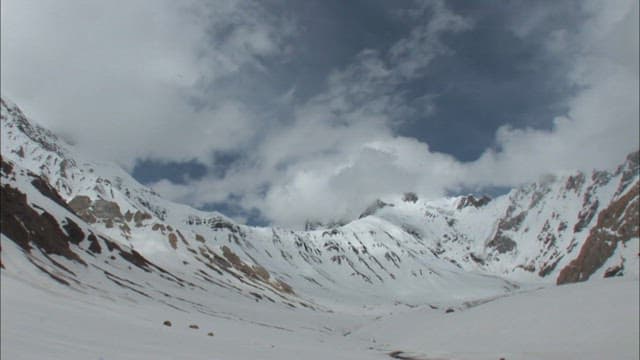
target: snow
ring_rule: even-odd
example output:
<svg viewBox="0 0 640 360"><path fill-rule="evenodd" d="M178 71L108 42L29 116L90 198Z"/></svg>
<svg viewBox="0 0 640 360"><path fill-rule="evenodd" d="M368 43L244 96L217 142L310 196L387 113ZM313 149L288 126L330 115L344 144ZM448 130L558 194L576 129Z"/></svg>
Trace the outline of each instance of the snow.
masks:
<svg viewBox="0 0 640 360"><path fill-rule="evenodd" d="M361 344L359 349L353 349L353 342L342 336L345 320L335 315L271 308L259 305L248 308L239 304L227 303L213 316L192 311L184 312L142 300L133 303L128 301L114 301L82 294L70 293L58 287L46 288L33 285L2 272L2 359L58 358L63 359L253 359L287 359L294 355L309 359L360 359L369 351ZM171 327L163 326L165 319L173 322ZM189 329L190 324L197 324L199 329ZM207 336L207 332L214 332L214 337Z"/></svg>
<svg viewBox="0 0 640 360"><path fill-rule="evenodd" d="M353 336L362 339L375 338L387 350L398 350L421 355L421 358L466 359L609 359L638 359L639 340L638 295L638 280L620 280L616 279L546 288L502 298L479 306L448 314L428 308L423 308L397 315L385 317L356 331Z"/></svg>
<svg viewBox="0 0 640 360"><path fill-rule="evenodd" d="M172 249L164 232L153 231L149 228L156 223L172 226L186 236L186 240L193 243L195 234L204 235L208 247L218 251L224 243L249 264L259 264L284 276L292 276L293 285L306 287L310 284L300 274L321 283L325 288L308 290L326 292L327 287L338 292L345 288L374 295L385 292L400 292L415 286L419 298L427 294L435 295L433 289L419 290L425 287L424 283L416 285L416 278L432 282L437 279L424 279L424 274L436 269L449 269L464 278L469 271L502 277L517 282L554 282L560 270L576 257L589 232L589 223L578 233L572 233L580 212L584 209L587 197L600 204L599 211L611 201L621 181L621 171L581 174L585 181L569 191L566 186L570 173L548 178L545 182L527 185L494 199L480 209L470 206L457 210L461 198L425 199L421 195L416 203L402 201L401 196L384 198L391 205L378 210L371 216L356 220L340 228L340 236L325 237L324 230L305 232L237 225L247 236L244 243L227 245L229 232L213 230L208 225L187 225L187 218L196 217L204 220L217 219L234 224L231 220L218 213L201 211L165 200L136 181L116 165L87 159L47 130L29 122L15 105L8 102L2 109L2 155L22 167L46 178L68 202L77 195L117 202L122 213L141 211L154 215L137 229L130 222L131 234L124 234L118 226L107 228L104 223L92 224L93 228L123 245L132 247L166 267L183 268L182 261L193 262L193 255L179 243L177 252ZM505 230L505 234L518 242L515 250L502 254L487 246L510 208L514 215L525 212L526 216L518 229ZM372 259L353 252L348 244L373 254L385 269L380 268ZM338 253L325 250L328 238L343 244L343 250ZM558 261L557 266L543 278L538 273L543 267ZM316 254L307 254L299 248L301 238ZM400 259L400 269L386 258L387 253ZM334 264L333 255L343 256L341 264ZM503 286L505 282L495 281L492 292ZM543 241L546 236L554 237L551 246ZM282 243L274 244L274 236L280 237ZM472 259L471 255L484 261L480 264ZM362 284L368 278L374 286ZM67 164L66 170L61 170L62 163ZM321 263L313 260L316 255ZM595 215L590 224L597 220Z"/></svg>
<svg viewBox="0 0 640 360"><path fill-rule="evenodd" d="M605 208L616 195L622 176L620 171L606 173L607 182L585 174L585 182L573 190L565 188L569 174L519 188L480 207L456 208L461 198L419 199L414 203L391 197L383 199L390 205L338 228L304 231L239 225L218 213L205 212L167 201L137 182L116 165L88 160L43 128L27 123L13 104L2 108L2 156L16 165L13 174L2 182L20 190L37 212L49 212L61 225L70 219L86 234L93 233L120 244L125 252L132 248L168 273L141 270L114 253L88 253L86 240L70 247L88 266L52 254L46 255L35 248L28 255L5 235L1 235L2 254L2 358L129 359L226 359L245 358L366 359L387 358L390 351L405 351L419 358L472 359L563 359L638 358L638 237L621 244L587 284L553 287L558 272L576 257L598 214L577 234L572 230L580 212L588 208L587 197ZM78 195L116 202L123 213L140 211L152 214L140 227L130 221L127 234L118 224L108 228L103 220L91 225L42 194L31 183L35 174L47 179L67 201ZM223 255L223 247L233 252L245 266L266 268L271 278L290 284L296 294L285 294L231 266L222 271L209 257ZM501 254L487 245L509 212L511 217L526 212L521 224L504 232L518 243L515 250ZM624 278L601 280L607 268L624 263ZM68 287L57 283L30 262L72 282ZM542 265L560 259L558 265L546 278L537 275ZM179 231L184 236L173 249L167 237ZM117 285L113 277L128 284L139 292ZM74 272L72 278L51 260ZM174 322L171 328L161 326L164 319ZM524 264L535 266L535 271L523 271ZM192 322L200 325L198 331L187 328ZM188 221L194 217L202 220L199 225ZM637 184L638 175L626 184Z"/></svg>
<svg viewBox="0 0 640 360"><path fill-rule="evenodd" d="M145 300L125 301L72 292L56 285L39 286L2 271L1 292L2 359L62 358L67 359L281 359L299 358L310 359L385 359L390 351L403 351L423 359L570 359L638 359L638 280L610 279L524 292L451 313L444 313L445 308L433 309L427 306L418 308L396 307L382 317L373 317L365 311L324 313L276 308L257 303L250 308L239 303L218 301L216 317L193 311L180 311ZM161 325L166 320L173 322L171 328ZM198 324L199 330L189 329L189 324ZM210 331L214 332L214 337L206 336Z"/></svg>

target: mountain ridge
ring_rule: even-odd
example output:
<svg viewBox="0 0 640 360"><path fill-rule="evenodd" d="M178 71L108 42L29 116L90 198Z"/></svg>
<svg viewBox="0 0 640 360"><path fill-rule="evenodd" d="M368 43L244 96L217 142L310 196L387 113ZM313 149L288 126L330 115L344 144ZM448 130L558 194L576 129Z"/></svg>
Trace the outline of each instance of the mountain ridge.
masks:
<svg viewBox="0 0 640 360"><path fill-rule="evenodd" d="M28 198L41 191L32 182L48 184L65 203L31 205L69 212L54 220L64 229L70 215L76 216L75 224L82 223L84 239L69 239L71 249L84 243L90 253L90 247L120 248L124 256L149 265L161 274L165 271L201 287L209 286L212 282L259 302L279 297L287 305L330 309L338 301L357 304L369 296L380 302L433 303L494 296L518 290L518 283L562 283L587 280L590 276L637 275L637 267L624 265L637 260L638 152L633 152L616 170L547 177L544 181L522 186L494 199L459 197L430 201L420 199L419 195L387 200L365 210L361 218L340 226L303 231L274 228L256 228L236 223L219 213L208 213L162 199L158 194L138 183L121 169L111 165L85 160L71 147L49 131L30 122L17 106L2 99L2 144L3 168L15 168L23 174L12 180L16 170L3 172L3 198L10 188L22 192ZM606 240L616 239L603 254L598 248ZM45 257L61 277L70 275ZM17 241L5 232L3 225L3 240ZM616 233L604 240L595 234ZM88 240L89 232L100 241ZM3 242L3 261L7 245ZM617 221L604 221L607 216Z"/></svg>

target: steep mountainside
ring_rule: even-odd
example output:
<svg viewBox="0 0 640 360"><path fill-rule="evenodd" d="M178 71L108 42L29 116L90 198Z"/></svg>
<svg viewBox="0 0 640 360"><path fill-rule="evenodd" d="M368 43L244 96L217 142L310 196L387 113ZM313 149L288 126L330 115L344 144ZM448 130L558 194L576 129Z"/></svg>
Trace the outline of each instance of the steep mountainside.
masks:
<svg viewBox="0 0 640 360"><path fill-rule="evenodd" d="M567 283L601 276L638 275L638 251L639 155L633 152L616 170L550 176L495 199L462 197L431 201L415 195L378 200L357 219L343 226L305 231L250 227L238 224L218 213L208 213L168 201L137 182L117 166L90 161L52 133L28 120L18 107L3 98L1 115L2 167L2 263L5 270L14 274L29 264L51 278L84 291L108 292L114 283L124 296L150 297L173 306L188 306L210 311L205 300L192 304L178 294L185 288L201 293L203 300L212 290L219 296L298 307L320 310L349 305L403 303L456 303L498 296L517 289L520 282Z"/></svg>

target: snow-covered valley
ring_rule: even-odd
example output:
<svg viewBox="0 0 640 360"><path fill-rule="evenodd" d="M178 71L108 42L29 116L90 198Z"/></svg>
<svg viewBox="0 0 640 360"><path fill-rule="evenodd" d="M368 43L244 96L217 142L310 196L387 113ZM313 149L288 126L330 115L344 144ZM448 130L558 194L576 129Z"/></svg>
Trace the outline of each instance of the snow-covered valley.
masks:
<svg viewBox="0 0 640 360"><path fill-rule="evenodd" d="M195 311L181 311L143 299L113 299L72 292L60 285L38 286L2 272L2 359L9 359L216 359L389 359L392 353L398 358L427 359L638 359L638 280L611 279L532 290L451 313L425 306L410 308L403 306L388 307L383 314L375 315L363 308L359 311L324 313L286 309L278 306L233 303L211 297L209 302L215 311L209 314ZM171 320L171 327L161 325L164 320ZM199 329L189 328L194 323Z"/></svg>
<svg viewBox="0 0 640 360"><path fill-rule="evenodd" d="M494 199L465 196L442 199L427 199L400 191L394 197L373 200L360 217L340 226L320 226L305 231L241 225L219 213L208 213L166 200L114 165L89 160L52 133L28 120L16 105L2 99L2 229L1 242L2 286L2 358L129 359L373 359L377 358L454 359L565 359L638 358L639 152L632 153L609 170L555 174Z"/></svg>

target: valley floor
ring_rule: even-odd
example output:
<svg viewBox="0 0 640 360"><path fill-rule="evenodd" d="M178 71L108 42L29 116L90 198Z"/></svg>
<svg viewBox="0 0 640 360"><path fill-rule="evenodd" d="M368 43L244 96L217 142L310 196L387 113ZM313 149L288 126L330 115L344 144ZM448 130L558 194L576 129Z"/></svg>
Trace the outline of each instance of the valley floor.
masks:
<svg viewBox="0 0 640 360"><path fill-rule="evenodd" d="M131 299L113 299L78 293L53 286L44 288L3 271L1 281L1 359L93 359L100 360L123 359L388 359L395 350L397 358L435 359L639 359L638 279L610 279L557 287L549 287L520 293L471 307L457 306L454 312L446 313L444 308L394 306L383 314L370 315L367 310L347 312L323 313L300 309L290 310L256 304L253 309L245 306L234 310L233 303L221 303L219 312L208 314L180 311L157 303ZM171 327L163 326L165 319L173 322ZM188 327L197 323L198 329Z"/></svg>

